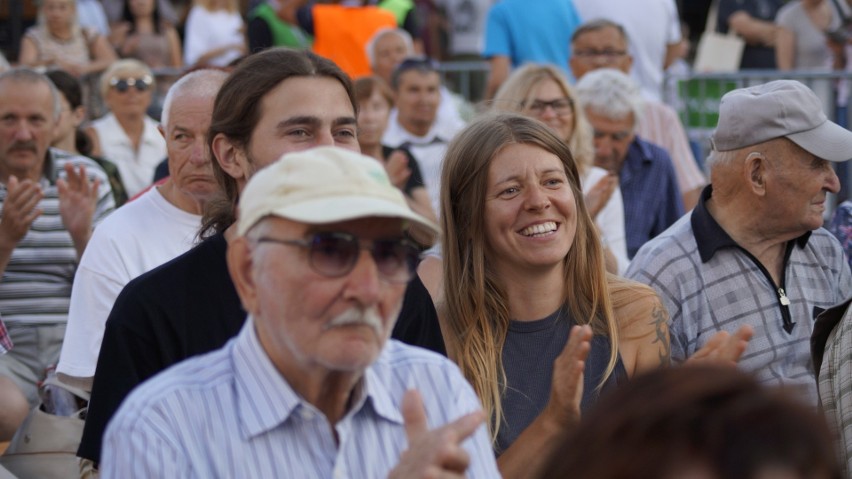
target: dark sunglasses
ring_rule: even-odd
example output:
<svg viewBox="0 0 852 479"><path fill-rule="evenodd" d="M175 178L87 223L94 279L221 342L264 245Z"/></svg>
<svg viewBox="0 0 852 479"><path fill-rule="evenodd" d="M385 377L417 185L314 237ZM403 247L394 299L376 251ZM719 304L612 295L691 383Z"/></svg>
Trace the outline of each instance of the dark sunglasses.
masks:
<svg viewBox="0 0 852 479"><path fill-rule="evenodd" d="M259 243L273 243L300 247L308 250L308 262L312 269L323 276L334 278L345 276L353 270L358 260L362 248L368 249L376 265L380 277L388 282L399 283L408 283L415 273L419 259L419 252L413 243L405 239L378 239L370 241L363 247L359 238L351 234L339 232L320 232L304 240L263 237L255 240Z"/></svg>
<svg viewBox="0 0 852 479"><path fill-rule="evenodd" d="M109 85L121 93L128 91L131 87L135 87L140 92L146 91L153 83L153 78L146 74L144 77L138 78L129 78L125 79L113 78L110 80Z"/></svg>

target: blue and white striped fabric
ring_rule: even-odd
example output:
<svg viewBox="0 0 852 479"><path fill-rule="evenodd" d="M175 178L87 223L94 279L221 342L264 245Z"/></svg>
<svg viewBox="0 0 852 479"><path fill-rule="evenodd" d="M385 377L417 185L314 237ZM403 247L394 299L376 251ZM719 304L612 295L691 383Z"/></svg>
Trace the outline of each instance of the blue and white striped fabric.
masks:
<svg viewBox="0 0 852 479"><path fill-rule="evenodd" d="M43 211L31 225L27 233L16 246L0 281L0 307L4 320L8 325L25 323L30 324L64 323L67 319L72 284L78 261L76 249L70 235L62 222L56 179L65 177L64 167L66 163L85 166L89 181L99 180L98 198L94 213L93 224L97 224L113 210L115 205L108 178L102 169L91 159L50 148L43 178L40 182L44 196L37 206ZM5 201L7 194L6 185L0 185L0 205Z"/></svg>
<svg viewBox="0 0 852 479"><path fill-rule="evenodd" d="M433 353L391 340L375 363L365 373L361 394L345 417L333 426L340 440L337 446L329 424L322 413L295 393L262 350L250 317L238 336L220 350L185 361L146 382L129 396L107 428L100 474L104 479L165 477L174 478L383 478L397 463L407 444L400 408L404 392L415 387L422 395L430 428L438 427L481 407L475 393L452 362ZM500 477L484 425L464 445L472 458L468 478Z"/></svg>

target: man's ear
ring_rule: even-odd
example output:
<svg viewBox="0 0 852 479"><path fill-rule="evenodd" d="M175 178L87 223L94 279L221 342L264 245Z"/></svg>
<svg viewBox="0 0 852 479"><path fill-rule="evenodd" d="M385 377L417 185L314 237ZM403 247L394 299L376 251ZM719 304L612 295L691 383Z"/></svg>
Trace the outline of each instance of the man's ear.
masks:
<svg viewBox="0 0 852 479"><path fill-rule="evenodd" d="M248 168L248 161L245 154L242 150L232 143L230 139L222 133L218 133L214 138L212 144L212 151L214 158L219 164L222 170L239 182L247 180L250 175Z"/></svg>
<svg viewBox="0 0 852 479"><path fill-rule="evenodd" d="M242 304L245 310L253 315L257 312L257 290L253 275L253 264L251 246L249 240L243 236L232 240L228 243L227 256L227 263L229 272Z"/></svg>
<svg viewBox="0 0 852 479"><path fill-rule="evenodd" d="M81 106L71 110L71 114L74 119L74 127L77 128L85 121L86 111L85 107Z"/></svg>
<svg viewBox="0 0 852 479"><path fill-rule="evenodd" d="M755 152L750 152L743 163L743 173L746 177L746 183L755 195L762 196L766 195L766 180L769 166L766 158L763 153Z"/></svg>

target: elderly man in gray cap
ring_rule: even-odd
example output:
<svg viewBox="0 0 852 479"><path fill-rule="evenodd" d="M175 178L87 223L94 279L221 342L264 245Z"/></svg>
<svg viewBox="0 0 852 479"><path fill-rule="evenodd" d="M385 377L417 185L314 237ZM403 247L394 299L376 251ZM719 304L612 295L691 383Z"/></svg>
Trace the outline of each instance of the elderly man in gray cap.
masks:
<svg viewBox="0 0 852 479"><path fill-rule="evenodd" d="M713 150L708 159L712 182L703 192L696 208L638 251L625 276L652 285L669 310L673 360L684 360L701 347L716 332L750 324L755 333L739 364L765 382L798 387L815 405L817 401L815 378L809 352L809 340L817 313L852 296L852 275L839 242L822 227L827 193L841 189L831 164L846 161L852 154L852 133L826 119L819 99L810 89L796 81L782 80L730 92L722 98L718 125L712 139Z"/></svg>

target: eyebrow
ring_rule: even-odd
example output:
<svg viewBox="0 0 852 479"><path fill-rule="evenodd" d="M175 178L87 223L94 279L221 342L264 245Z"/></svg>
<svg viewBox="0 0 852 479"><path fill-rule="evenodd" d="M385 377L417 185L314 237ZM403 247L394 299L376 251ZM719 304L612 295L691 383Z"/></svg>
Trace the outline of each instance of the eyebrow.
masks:
<svg viewBox="0 0 852 479"><path fill-rule="evenodd" d="M516 174L511 175L506 177L496 182L495 185L501 185L508 182L513 181L518 181L520 178L520 176ZM552 173L559 173L563 175L567 176L564 169L558 168L551 168L549 169L543 170L538 173L541 175L546 175Z"/></svg>
<svg viewBox="0 0 852 479"><path fill-rule="evenodd" d="M281 121L277 124L276 129L280 130L291 126L300 125L309 125L313 127L319 127L323 121L319 118L315 116L302 115L304 116L296 116L285 119ZM332 127L357 124L357 119L353 116L351 117L341 117L337 118L332 121Z"/></svg>

